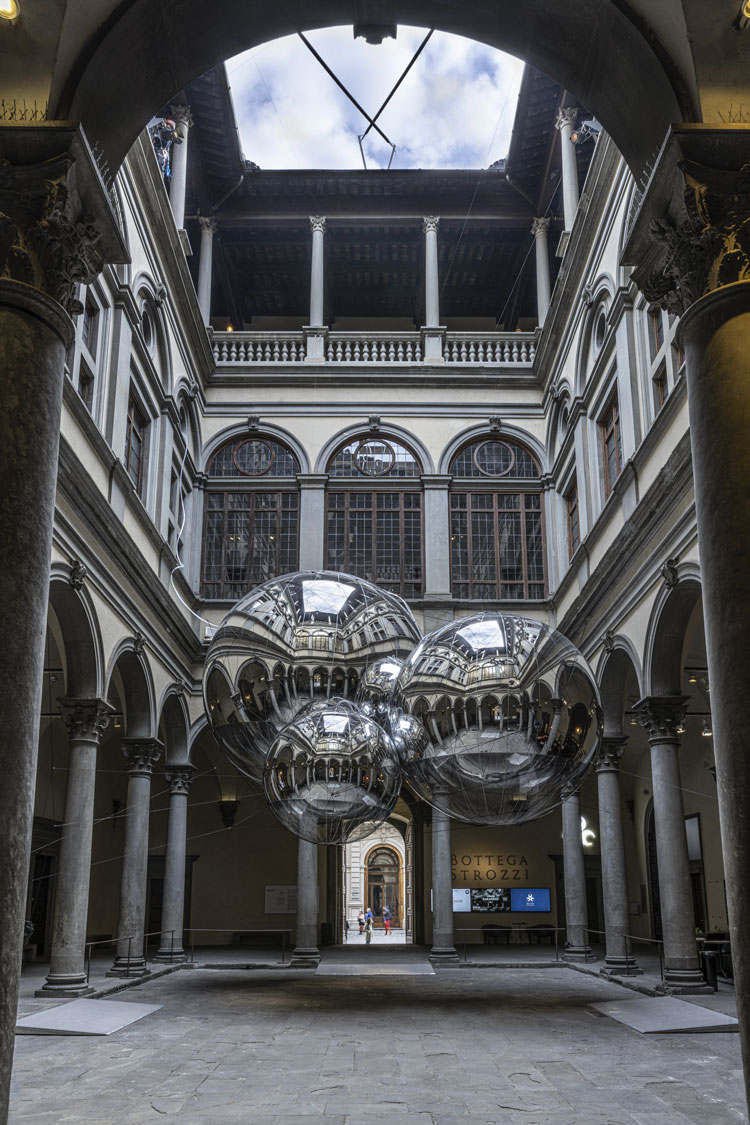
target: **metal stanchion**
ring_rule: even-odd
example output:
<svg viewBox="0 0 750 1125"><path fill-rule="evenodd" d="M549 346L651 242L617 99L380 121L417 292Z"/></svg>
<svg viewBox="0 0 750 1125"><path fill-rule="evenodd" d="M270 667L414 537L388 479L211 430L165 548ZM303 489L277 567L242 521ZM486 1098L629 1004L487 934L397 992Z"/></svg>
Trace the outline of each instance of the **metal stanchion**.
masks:
<svg viewBox="0 0 750 1125"><path fill-rule="evenodd" d="M126 977L129 977L130 971L131 957L131 953L132 937L128 937L128 949L127 958L126 973Z"/></svg>
<svg viewBox="0 0 750 1125"><path fill-rule="evenodd" d="M91 942L87 946L87 958L86 979L86 983L89 984L90 982L91 955L92 946Z"/></svg>

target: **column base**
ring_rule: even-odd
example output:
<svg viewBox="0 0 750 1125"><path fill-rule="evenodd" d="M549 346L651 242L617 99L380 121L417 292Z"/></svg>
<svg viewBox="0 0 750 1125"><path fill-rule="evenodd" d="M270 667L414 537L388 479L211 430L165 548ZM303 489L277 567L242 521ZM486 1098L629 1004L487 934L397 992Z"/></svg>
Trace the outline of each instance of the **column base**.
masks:
<svg viewBox="0 0 750 1125"><path fill-rule="evenodd" d="M297 947L293 950L290 962L290 967L295 968L316 968L320 962L321 958L318 949L314 947L307 948L303 947Z"/></svg>
<svg viewBox="0 0 750 1125"><path fill-rule="evenodd" d="M187 953L182 949L172 951L170 950L158 950L153 957L153 961L163 964L176 964L181 963L187 960Z"/></svg>
<svg viewBox="0 0 750 1125"><path fill-rule="evenodd" d="M433 946L430 951L429 958L431 963L439 965L454 964L458 964L459 960L457 952L454 946L443 947Z"/></svg>
<svg viewBox="0 0 750 1125"><path fill-rule="evenodd" d="M644 970L639 966L633 957L605 957L605 962L600 975L605 976L628 975L628 976L639 975L643 975Z"/></svg>
<svg viewBox="0 0 750 1125"><path fill-rule="evenodd" d="M591 949L587 947L574 947L565 950L562 955L562 960L574 963L589 963L594 962L598 959Z"/></svg>
<svg viewBox="0 0 750 1125"><path fill-rule="evenodd" d="M144 958L131 958L129 962L126 957L116 957L113 966L106 974L107 977L135 977L148 975L150 971Z"/></svg>
<svg viewBox="0 0 750 1125"><path fill-rule="evenodd" d="M69 998L77 998L93 994L95 990L87 981L85 975L76 973L67 975L62 974L48 975L44 985L34 993L35 997L44 998L58 997Z"/></svg>
<svg viewBox="0 0 750 1125"><path fill-rule="evenodd" d="M714 994L714 989L706 981L701 971L697 969L664 968L664 984L670 993L701 994Z"/></svg>

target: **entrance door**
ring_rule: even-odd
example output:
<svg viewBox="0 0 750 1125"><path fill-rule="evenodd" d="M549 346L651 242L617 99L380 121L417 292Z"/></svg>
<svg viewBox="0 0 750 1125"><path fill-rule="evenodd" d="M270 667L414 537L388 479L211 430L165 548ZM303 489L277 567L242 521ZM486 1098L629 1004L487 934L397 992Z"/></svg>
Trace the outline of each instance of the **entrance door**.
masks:
<svg viewBox="0 0 750 1125"><path fill-rule="evenodd" d="M366 875L366 901L373 914L375 925L382 925L383 908L387 905L391 911L393 927L401 927L400 876L400 855L393 849L386 846L374 848L367 858Z"/></svg>

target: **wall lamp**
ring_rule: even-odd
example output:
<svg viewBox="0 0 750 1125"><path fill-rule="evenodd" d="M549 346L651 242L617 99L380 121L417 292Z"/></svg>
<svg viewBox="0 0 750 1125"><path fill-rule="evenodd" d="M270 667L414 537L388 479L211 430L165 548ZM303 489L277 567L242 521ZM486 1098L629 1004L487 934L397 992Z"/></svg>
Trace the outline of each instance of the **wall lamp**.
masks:
<svg viewBox="0 0 750 1125"><path fill-rule="evenodd" d="M0 0L0 18L8 21L12 21L18 18L20 11L17 0Z"/></svg>
<svg viewBox="0 0 750 1125"><path fill-rule="evenodd" d="M571 142L575 144L582 144L589 140L597 140L602 130L602 125L595 119L587 119L575 130L571 133L570 138Z"/></svg>
<svg viewBox="0 0 750 1125"><path fill-rule="evenodd" d="M747 28L750 23L750 0L743 0L738 14L734 22L734 27L739 30Z"/></svg>

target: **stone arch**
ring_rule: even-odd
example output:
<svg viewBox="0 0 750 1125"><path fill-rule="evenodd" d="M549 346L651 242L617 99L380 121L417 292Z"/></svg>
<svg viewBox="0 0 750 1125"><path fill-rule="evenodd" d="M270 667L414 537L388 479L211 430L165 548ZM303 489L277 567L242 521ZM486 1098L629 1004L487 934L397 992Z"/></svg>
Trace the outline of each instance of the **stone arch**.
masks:
<svg viewBox="0 0 750 1125"><path fill-rule="evenodd" d="M605 653L597 675L604 718L604 734L619 735L623 734L623 721L628 701L626 694L629 676L634 679L638 698L644 697L642 675L636 653L627 638L617 637L611 652Z"/></svg>
<svg viewBox="0 0 750 1125"><path fill-rule="evenodd" d="M171 393L173 380L171 349L169 348L166 321L163 309L165 292L163 287L159 287L149 273L141 272L134 278L132 287L140 313L140 322L141 338L165 393Z"/></svg>
<svg viewBox="0 0 750 1125"><path fill-rule="evenodd" d="M65 671L65 690L67 695L79 698L95 698L101 695L103 684L103 652L101 636L95 610L85 589L76 589L69 580L74 568L67 568L67 575L58 574L54 568L50 585L49 604L58 624L64 645Z"/></svg>
<svg viewBox="0 0 750 1125"><path fill-rule="evenodd" d="M266 436L288 447L297 459L302 473L310 473L310 462L306 451L297 438L286 429L276 425L263 423L259 425L258 430L249 431L247 422L234 424L225 428L211 438L202 446L199 459L201 471L205 472L213 456L223 445L235 438L256 436L261 439Z"/></svg>
<svg viewBox="0 0 750 1125"><path fill-rule="evenodd" d="M317 457L314 472L325 473L331 458L341 446L358 439L381 438L387 441L389 437L403 445L413 453L420 464L423 473L431 474L435 472L432 458L426 446L410 431L391 422L374 432L363 423L353 425L339 431L323 445Z"/></svg>
<svg viewBox="0 0 750 1125"><path fill-rule="evenodd" d="M562 430L564 413L570 410L573 394L569 383L565 380L556 385L556 396L552 403L548 417L546 441L546 458L549 465L553 465L555 457L564 437Z"/></svg>
<svg viewBox="0 0 750 1125"><path fill-rule="evenodd" d="M600 119L637 175L653 156L674 121L702 119L695 54L705 55L707 72L713 61L708 35L699 36L698 16L688 21L680 5L670 19L658 11L664 0L623 6L614 0L583 0L562 7L554 0L527 0L523 5L507 0L489 6L479 0L445 0L437 7L429 0L395 0L388 17L400 23L457 33L523 58L569 90ZM49 94L50 118L81 121L90 140L100 144L109 167L116 170L143 126L177 92L209 68L240 51L294 32L352 23L353 8L349 0L324 0L312 7L297 0L281 5L248 5L235 0L217 0L211 5L180 6L176 0L164 0L156 8L145 0L140 0L67 27L63 46L50 56L43 52L22 88L30 92L41 84ZM743 84L743 54L735 45L726 66L727 80ZM121 97L123 65L138 58L138 80L131 83L127 100ZM19 68L16 63L8 78L11 91ZM598 43L598 51L584 51L581 44Z"/></svg>
<svg viewBox="0 0 750 1125"><path fill-rule="evenodd" d="M601 273L589 287L590 299L584 315L581 320L581 325L578 341L575 373L575 395L583 395L593 364L593 360L599 353L594 338L600 318L603 314L607 318L616 290L615 282L609 273Z"/></svg>
<svg viewBox="0 0 750 1125"><path fill-rule="evenodd" d="M537 460L541 476L548 471L548 461L547 452L536 437L514 424L503 421L498 432L491 432L487 424L473 426L463 430L447 445L440 457L438 465L438 474L448 474L453 460L462 447L482 438L501 440L509 439L517 442L528 449Z"/></svg>
<svg viewBox="0 0 750 1125"><path fill-rule="evenodd" d="M696 604L701 597L701 583L695 567L676 566L674 571L677 581L669 586L663 586L654 602L648 628L644 656L644 675L646 691L649 695L660 694L680 693L682 688L682 674L683 648L687 627Z"/></svg>
<svg viewBox="0 0 750 1125"><path fill-rule="evenodd" d="M167 691L160 708L159 735L165 746L165 766L186 765L189 761L189 753L188 740L190 723L184 696L179 686L171 686Z"/></svg>
<svg viewBox="0 0 750 1125"><path fill-rule="evenodd" d="M139 650L138 642L131 638L120 642L111 655L106 677L106 692L108 697L114 692L121 698L124 712L124 732L127 737L154 737L156 728L155 697L153 678L147 657Z"/></svg>

